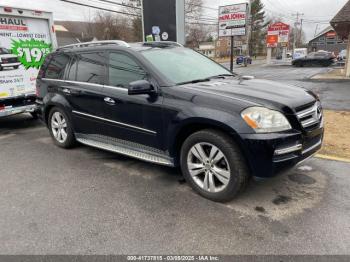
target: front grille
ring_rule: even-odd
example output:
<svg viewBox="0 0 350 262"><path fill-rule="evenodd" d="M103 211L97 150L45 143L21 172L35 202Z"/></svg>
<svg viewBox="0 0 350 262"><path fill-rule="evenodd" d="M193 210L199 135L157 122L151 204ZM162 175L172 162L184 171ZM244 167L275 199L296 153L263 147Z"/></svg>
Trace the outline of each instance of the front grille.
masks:
<svg viewBox="0 0 350 262"><path fill-rule="evenodd" d="M310 106L306 108L304 108L299 111L297 111L297 116L302 126L305 130L309 130L314 128L316 127L322 122L323 118L323 114L321 105L317 100L317 102Z"/></svg>

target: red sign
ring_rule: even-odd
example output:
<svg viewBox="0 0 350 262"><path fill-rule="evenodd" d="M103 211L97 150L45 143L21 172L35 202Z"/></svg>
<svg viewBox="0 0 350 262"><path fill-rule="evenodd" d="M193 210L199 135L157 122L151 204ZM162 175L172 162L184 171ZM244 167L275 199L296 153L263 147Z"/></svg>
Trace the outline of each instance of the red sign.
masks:
<svg viewBox="0 0 350 262"><path fill-rule="evenodd" d="M267 35L267 39L266 40L267 44L273 44L278 43L278 35Z"/></svg>
<svg viewBox="0 0 350 262"><path fill-rule="evenodd" d="M278 39L278 35L267 35L266 42L267 43L267 47L277 47Z"/></svg>
<svg viewBox="0 0 350 262"><path fill-rule="evenodd" d="M290 27L288 24L285 24L281 22L277 22L279 23L276 23L269 25L268 30L268 32L272 32L277 31L277 32L282 31L289 31Z"/></svg>
<svg viewBox="0 0 350 262"><path fill-rule="evenodd" d="M326 35L326 37L335 37L336 36L336 32L334 31L329 31Z"/></svg>

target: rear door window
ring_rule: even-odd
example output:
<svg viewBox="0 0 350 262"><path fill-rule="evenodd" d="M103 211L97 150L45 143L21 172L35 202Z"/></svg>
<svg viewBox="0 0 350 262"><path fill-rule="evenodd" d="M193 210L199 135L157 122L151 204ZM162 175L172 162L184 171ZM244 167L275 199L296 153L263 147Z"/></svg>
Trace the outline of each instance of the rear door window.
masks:
<svg viewBox="0 0 350 262"><path fill-rule="evenodd" d="M115 53L111 52L109 56L109 64L108 68L109 72L109 85L111 86L122 87L127 88L129 84L134 81L141 80L146 78L146 72L130 57L124 54L120 53Z"/></svg>
<svg viewBox="0 0 350 262"><path fill-rule="evenodd" d="M82 53L78 54L78 66L77 70L76 81L90 83L99 84L103 85L104 84L105 72L105 57L103 52L97 52L95 53Z"/></svg>
<svg viewBox="0 0 350 262"><path fill-rule="evenodd" d="M77 68L78 60L77 61L76 57L73 57L71 61L70 67L69 68L67 74L66 80L75 81L76 81Z"/></svg>
<svg viewBox="0 0 350 262"><path fill-rule="evenodd" d="M45 74L45 78L52 79L63 79L65 68L69 61L69 56L65 54L59 54L61 55L57 55L53 56L48 65Z"/></svg>

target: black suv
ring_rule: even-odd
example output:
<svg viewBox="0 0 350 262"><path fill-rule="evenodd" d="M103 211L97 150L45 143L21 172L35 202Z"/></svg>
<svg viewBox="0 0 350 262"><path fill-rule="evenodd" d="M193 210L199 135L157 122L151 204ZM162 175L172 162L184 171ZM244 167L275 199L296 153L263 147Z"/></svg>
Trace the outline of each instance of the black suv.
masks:
<svg viewBox="0 0 350 262"><path fill-rule="evenodd" d="M215 201L228 201L244 188L250 176L269 177L296 164L312 155L321 148L323 136L323 119L321 106L316 94L301 88L274 82L235 75L220 65L200 54L176 43L168 42L140 43L130 44L120 41L103 41L67 46L59 49L47 57L39 73L37 83L38 103L41 109L41 115L48 127L54 142L60 147L69 148L77 141L83 144L163 165L181 167L183 174L190 185L201 195Z"/></svg>

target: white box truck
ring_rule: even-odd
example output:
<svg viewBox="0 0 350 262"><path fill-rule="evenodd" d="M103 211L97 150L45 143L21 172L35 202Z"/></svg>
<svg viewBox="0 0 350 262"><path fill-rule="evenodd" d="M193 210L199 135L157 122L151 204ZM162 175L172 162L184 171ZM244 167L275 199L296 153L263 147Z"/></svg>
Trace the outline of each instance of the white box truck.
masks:
<svg viewBox="0 0 350 262"><path fill-rule="evenodd" d="M26 112L30 112L34 117L36 108L35 104L36 80L39 70L45 58L53 49L57 48L57 42L55 33L52 13L0 5L0 117Z"/></svg>

